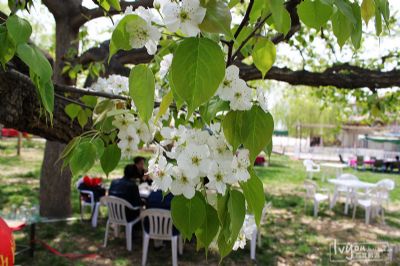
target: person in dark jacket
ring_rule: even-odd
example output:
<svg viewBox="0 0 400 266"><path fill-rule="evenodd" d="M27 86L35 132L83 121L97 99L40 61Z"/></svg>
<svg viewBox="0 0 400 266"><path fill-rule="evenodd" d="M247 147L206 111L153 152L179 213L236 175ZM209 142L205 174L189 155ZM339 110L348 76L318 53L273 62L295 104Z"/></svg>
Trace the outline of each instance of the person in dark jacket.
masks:
<svg viewBox="0 0 400 266"><path fill-rule="evenodd" d="M139 177L139 174L134 166L135 165L127 165L124 170L124 175L122 178L113 180L111 183L109 191L109 195L121 198L129 202L133 207L142 206L143 202L140 196L138 187L136 184L135 179ZM140 210L131 210L127 208L126 210L126 214L128 222L133 220L140 215Z"/></svg>
<svg viewBox="0 0 400 266"><path fill-rule="evenodd" d="M173 196L170 192L166 195L164 197L161 190L155 190L157 191L152 191L149 195L147 199L146 207L149 209L154 208L170 210L171 206L171 203Z"/></svg>

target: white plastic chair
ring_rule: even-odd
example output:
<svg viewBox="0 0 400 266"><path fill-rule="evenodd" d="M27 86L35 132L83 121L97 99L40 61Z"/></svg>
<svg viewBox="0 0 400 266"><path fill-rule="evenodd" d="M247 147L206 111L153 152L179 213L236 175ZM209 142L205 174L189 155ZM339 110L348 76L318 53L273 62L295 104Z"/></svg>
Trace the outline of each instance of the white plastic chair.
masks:
<svg viewBox="0 0 400 266"><path fill-rule="evenodd" d="M365 211L365 223L369 225L370 218L381 213L381 217L384 224L385 223L384 218L384 210L383 205L384 199L383 195L388 194L387 189L383 186L378 186L370 189L367 193L363 194L359 194L355 193L355 203L353 211L353 215L352 219L354 220L356 214L357 206L362 207Z"/></svg>
<svg viewBox="0 0 400 266"><path fill-rule="evenodd" d="M261 237L261 230L259 230L256 226L256 228L253 232L251 241L250 252L250 258L253 260L255 260L256 254L256 246L258 245L259 249L260 248L262 244ZM265 204L263 209L262 212L260 223L260 226L264 224L265 217L267 212L270 210L272 205L271 202Z"/></svg>
<svg viewBox="0 0 400 266"><path fill-rule="evenodd" d="M77 188L79 192L80 212L81 216L81 220L83 220L84 213L85 207L90 207L91 213L91 224L93 228L97 227L97 223L100 205L100 202L95 202L95 200L93 192L88 190L81 190L79 189L79 185L84 181L81 177L76 183L76 188ZM88 202L84 200L83 195L86 195L89 200L90 198L90 201Z"/></svg>
<svg viewBox="0 0 400 266"><path fill-rule="evenodd" d="M344 195L346 199L347 198L347 194L352 192L350 191L349 191L347 187L337 185L335 188L333 196L333 200L330 205L331 210L332 209L334 205L341 196ZM337 179L342 180L359 180L359 178L357 176L350 174L345 173L337 177Z"/></svg>
<svg viewBox="0 0 400 266"><path fill-rule="evenodd" d="M312 179L314 173L320 172L320 166L312 161L312 160L307 159L303 161L303 164L306 169L307 174L309 179Z"/></svg>
<svg viewBox="0 0 400 266"><path fill-rule="evenodd" d="M173 235L173 224L171 216L171 212L169 210L152 208L150 209L144 210L141 214L143 233L143 243L142 262L142 266L145 266L147 261L148 248L150 239L161 240L166 240L171 241L172 257L172 266L178 266L177 257L178 247L179 249L179 254L182 254L183 250L183 246L182 239L180 235ZM145 227L145 220L148 220L148 232L146 232Z"/></svg>
<svg viewBox="0 0 400 266"><path fill-rule="evenodd" d="M133 225L140 221L140 215L132 221L128 222L126 216L126 208L133 210L139 210L142 208L139 206L133 206L127 201L121 198L116 197L112 196L105 196L101 198L102 204L106 205L108 209L108 218L106 226L105 236L104 243L104 247L107 247L107 242L110 224L114 225L117 233L118 231L118 227L121 225L125 226L125 230L127 243L127 250L132 251L132 231Z"/></svg>
<svg viewBox="0 0 400 266"><path fill-rule="evenodd" d="M390 201L389 192L395 188L395 183L393 180L389 179L382 179L376 183L378 187L383 187L387 190L385 191L381 191L382 195L381 196L385 202L387 207L388 207Z"/></svg>
<svg viewBox="0 0 400 266"><path fill-rule="evenodd" d="M306 193L304 201L304 210L306 210L307 200L313 200L314 204L314 217L317 217L318 214L319 204L324 201L328 201L329 203L330 197L329 192L326 190L320 190L326 193L318 193L317 191L319 190L318 186L315 182L308 180L307 179L304 183L304 188L306 189Z"/></svg>

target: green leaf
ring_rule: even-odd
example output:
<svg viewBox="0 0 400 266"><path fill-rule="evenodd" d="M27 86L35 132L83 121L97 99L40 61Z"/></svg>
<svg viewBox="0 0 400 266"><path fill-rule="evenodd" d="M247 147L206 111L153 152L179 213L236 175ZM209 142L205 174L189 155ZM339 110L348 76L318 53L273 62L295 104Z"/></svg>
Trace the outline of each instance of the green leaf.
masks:
<svg viewBox="0 0 400 266"><path fill-rule="evenodd" d="M140 117L146 124L149 120L151 118L154 106L155 81L154 74L148 66L144 64L139 64L134 67L131 71L129 77L129 89L130 95L133 100L138 111Z"/></svg>
<svg viewBox="0 0 400 266"><path fill-rule="evenodd" d="M1 46L0 53L0 62L3 67L4 68L7 62L12 59L15 53L15 49L16 49L14 41L12 40L8 34L6 27L2 25L0 25L0 48Z"/></svg>
<svg viewBox="0 0 400 266"><path fill-rule="evenodd" d="M121 7L119 1L120 0L108 0L109 5L115 9L117 11L121 11Z"/></svg>
<svg viewBox="0 0 400 266"><path fill-rule="evenodd" d="M119 148L116 144L113 144L106 147L100 159L101 166L105 174L108 176L110 172L114 170L117 166L120 160L121 156L121 151Z"/></svg>
<svg viewBox="0 0 400 266"><path fill-rule="evenodd" d="M376 35L379 36L382 32L382 18L378 7L377 9L376 7L375 12L375 25Z"/></svg>
<svg viewBox="0 0 400 266"><path fill-rule="evenodd" d="M222 123L222 126L225 138L232 147L234 151L242 144L246 138L248 133L246 131L245 125L247 124L245 120L245 112L243 111L230 111L225 117Z"/></svg>
<svg viewBox="0 0 400 266"><path fill-rule="evenodd" d="M222 111L226 111L230 110L229 103L230 102L220 100L218 97L215 97L202 106L200 106L199 111L202 119L208 124L210 124L212 120L216 117L217 113Z"/></svg>
<svg viewBox="0 0 400 266"><path fill-rule="evenodd" d="M263 78L264 78L266 74L271 68L276 59L276 48L274 44L267 38L259 38L254 47L252 55L255 66L261 71Z"/></svg>
<svg viewBox="0 0 400 266"><path fill-rule="evenodd" d="M217 197L217 212L220 223L221 224L223 224L226 218L228 211L227 207L229 196L229 187L226 192L225 195L218 194Z"/></svg>
<svg viewBox="0 0 400 266"><path fill-rule="evenodd" d="M342 15L346 17L347 21L350 21L351 24L356 25L357 23L357 21L353 13L350 2L347 0L335 0L335 4L337 7L339 12L343 14Z"/></svg>
<svg viewBox="0 0 400 266"><path fill-rule="evenodd" d="M52 74L52 67L47 59L40 50L27 44L20 44L17 48L17 54L20 59L29 67L31 71L39 77L41 81L47 81L51 80Z"/></svg>
<svg viewBox="0 0 400 266"><path fill-rule="evenodd" d="M104 143L102 139L100 138L95 138L95 139L91 141L94 145L95 145L96 149L97 158L101 158L103 154L105 149L104 147Z"/></svg>
<svg viewBox="0 0 400 266"><path fill-rule="evenodd" d="M79 115L77 114L81 111L82 107L76 104L72 103L70 104L69 104L65 107L65 111L68 116L69 116L71 120L73 120Z"/></svg>
<svg viewBox="0 0 400 266"><path fill-rule="evenodd" d="M86 112L84 111L86 110L81 109L79 112L77 117L79 125L80 125L83 129L86 124L87 124L88 120L88 116Z"/></svg>
<svg viewBox="0 0 400 266"><path fill-rule="evenodd" d="M166 95L164 95L160 104L159 110L157 114L155 120L155 124L159 119L159 118L163 116L167 111L169 107L173 101L173 94L171 89Z"/></svg>
<svg viewBox="0 0 400 266"><path fill-rule="evenodd" d="M206 203L205 209L206 215L203 223L195 232L196 237L198 242L198 247L204 247L207 253L207 251L209 246L217 234L218 233L219 225L219 221L217 211L211 205L207 204Z"/></svg>
<svg viewBox="0 0 400 266"><path fill-rule="evenodd" d="M227 203L227 214L226 216L218 237L218 246L221 258L226 257L232 250L234 244L237 238L243 224L245 216L245 199L242 193L236 190L231 190L229 196Z"/></svg>
<svg viewBox="0 0 400 266"><path fill-rule="evenodd" d="M92 108L94 108L96 106L97 102L97 97L89 95L85 95L80 98L80 99L84 104Z"/></svg>
<svg viewBox="0 0 400 266"><path fill-rule="evenodd" d="M97 153L96 152L96 147L93 143L89 142L85 142L81 143L74 149L73 154L70 161L70 168L73 175L76 176L80 174L85 174L90 170L94 163L96 158Z"/></svg>
<svg viewBox="0 0 400 266"><path fill-rule="evenodd" d="M175 51L170 71L173 84L172 88L177 95L187 103L188 107L188 118L192 114L195 109L210 99L214 95L225 75L225 68L224 55L217 43L205 38L188 38L181 42Z"/></svg>
<svg viewBox="0 0 400 266"><path fill-rule="evenodd" d="M228 6L230 9L235 6L241 1L239 0L230 0Z"/></svg>
<svg viewBox="0 0 400 266"><path fill-rule="evenodd" d="M353 28L353 24L352 23L348 18L348 17L338 10L339 11L336 11L332 17L332 24L333 32L337 39L337 41L340 47L342 47L350 36L352 32Z"/></svg>
<svg viewBox="0 0 400 266"><path fill-rule="evenodd" d="M274 127L274 122L271 114L264 111L261 107L257 106L253 106L251 110L246 112L245 120L246 122L245 129L248 133L248 135L244 141L243 144L245 148L249 149L250 153L250 159L252 163L257 156L270 141L271 141Z"/></svg>
<svg viewBox="0 0 400 266"><path fill-rule="evenodd" d="M374 0L363 0L362 4L361 5L361 15L366 24L368 25L369 20L375 15L375 4Z"/></svg>
<svg viewBox="0 0 400 266"><path fill-rule="evenodd" d="M140 24L146 24L146 21L134 14L129 14L124 17L117 25L112 34L112 35L109 48L109 61L113 55L119 50L131 50L132 48L130 44L130 35L126 30L126 25L129 21L129 23Z"/></svg>
<svg viewBox="0 0 400 266"><path fill-rule="evenodd" d="M105 0L97 0L98 4L106 11L109 11L110 10L110 6L109 1Z"/></svg>
<svg viewBox="0 0 400 266"><path fill-rule="evenodd" d="M192 199L187 199L182 195L174 196L171 202L171 213L174 225L179 230L183 237L190 240L193 234L197 229L201 227L204 222L206 213L206 209L205 204L200 193L196 193Z"/></svg>
<svg viewBox="0 0 400 266"><path fill-rule="evenodd" d="M330 18L333 10L331 6L325 4L319 0L306 0L300 4L297 8L299 17L303 23L307 26L316 29L318 32L324 24L325 25Z"/></svg>
<svg viewBox="0 0 400 266"><path fill-rule="evenodd" d="M268 144L267 145L264 149L264 151L268 157L270 157L272 153L273 149L273 142L271 138L271 142Z"/></svg>
<svg viewBox="0 0 400 266"><path fill-rule="evenodd" d="M290 15L286 9L284 5L284 1L282 0L267 0L268 5L272 15L271 17L276 30L286 35L289 31L291 27L291 19Z"/></svg>
<svg viewBox="0 0 400 266"><path fill-rule="evenodd" d="M263 0L254 0L253 8L252 9L250 13L250 22L254 23L255 22L261 17L263 13L267 8L267 1Z"/></svg>
<svg viewBox="0 0 400 266"><path fill-rule="evenodd" d="M235 151L238 147L241 144L250 151L250 161L253 162L257 156L272 139L274 124L271 114L264 112L262 108L258 106L253 106L251 110L247 111L230 111L226 116L222 124L224 134L227 140L232 146Z"/></svg>
<svg viewBox="0 0 400 266"><path fill-rule="evenodd" d="M218 33L222 33L229 37L229 38L233 38L230 27L232 18L231 15L230 10L226 4L222 1L210 0L206 6L207 11L203 21L199 26L200 29L205 32Z"/></svg>
<svg viewBox="0 0 400 266"><path fill-rule="evenodd" d="M10 36L14 41L16 45L16 46L22 43L26 43L28 42L32 32L32 28L28 21L15 15L10 15L12 16L9 16L6 22L7 29Z"/></svg>
<svg viewBox="0 0 400 266"><path fill-rule="evenodd" d="M357 22L354 26L353 24L353 29L351 34L351 38L353 45L355 49L359 49L361 45L362 31L362 24L361 11L359 5L356 3L351 4L351 5L354 16L356 18Z"/></svg>
<svg viewBox="0 0 400 266"><path fill-rule="evenodd" d="M387 27L389 26L390 13L389 4L388 0L375 0L375 5L379 10L382 16L383 17Z"/></svg>
<svg viewBox="0 0 400 266"><path fill-rule="evenodd" d="M32 80L36 87L42 102L43 106L48 113L52 116L52 114L54 107L54 89L53 84L51 80L46 80L42 79L33 72L32 73L32 69L30 69L30 75Z"/></svg>
<svg viewBox="0 0 400 266"><path fill-rule="evenodd" d="M256 224L259 227L263 209L265 204L265 195L264 191L263 184L253 170L250 171L251 177L245 182L239 182L242 189L248 205L250 212L254 214Z"/></svg>

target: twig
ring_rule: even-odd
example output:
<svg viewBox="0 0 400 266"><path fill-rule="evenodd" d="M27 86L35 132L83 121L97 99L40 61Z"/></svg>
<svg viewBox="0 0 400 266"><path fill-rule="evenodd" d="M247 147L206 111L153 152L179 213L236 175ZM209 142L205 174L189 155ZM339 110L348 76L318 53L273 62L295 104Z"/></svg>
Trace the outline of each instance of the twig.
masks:
<svg viewBox="0 0 400 266"><path fill-rule="evenodd" d="M247 7L245 15L242 20L234 35L234 39L236 39L239 35L242 30L248 22L249 20L251 11L254 4L254 0L250 0L248 7ZM233 50L234 40L232 40L227 44L228 46L227 65L228 67L232 62L233 61L232 54Z"/></svg>
<svg viewBox="0 0 400 266"><path fill-rule="evenodd" d="M85 108L93 109L93 108L85 104L75 100L65 97L59 94L55 93L54 96L65 101L79 105Z"/></svg>
<svg viewBox="0 0 400 266"><path fill-rule="evenodd" d="M247 43L255 34L265 23L268 18L273 14L269 13L260 23L256 25L256 26L253 30L240 45L237 50L233 54L231 58L231 61L233 61L236 56L237 56L240 51Z"/></svg>

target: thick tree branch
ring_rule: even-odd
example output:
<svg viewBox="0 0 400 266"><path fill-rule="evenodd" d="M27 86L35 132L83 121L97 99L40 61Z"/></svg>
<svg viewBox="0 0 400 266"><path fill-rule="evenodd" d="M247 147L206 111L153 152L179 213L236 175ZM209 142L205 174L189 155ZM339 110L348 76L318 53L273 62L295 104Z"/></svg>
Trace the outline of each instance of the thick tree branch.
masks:
<svg viewBox="0 0 400 266"><path fill-rule="evenodd" d="M55 140L66 143L75 136L81 134L83 130L76 121L71 123L70 118L65 114L64 107L69 103L57 97L55 99L54 117L52 124L48 116L47 117L44 110L40 105L39 97L33 84L28 77L16 71L0 71L0 93L3 97L0 97L0 123L7 127L15 128L19 130L28 132L45 138L49 140ZM77 96L70 94L71 99L80 100ZM56 91L59 86L55 84Z"/></svg>
<svg viewBox="0 0 400 266"><path fill-rule="evenodd" d="M356 66L352 66L348 64L344 64L328 68L323 72L311 72L304 70L300 70L296 71L286 68L272 67L270 71L266 75L265 79L270 80L274 80L286 82L292 85L303 85L316 87L325 86L332 86L341 89L374 88L379 89L383 88L400 87L400 70L394 70L385 72L378 70L373 70L361 68ZM254 66L249 66L243 64L239 65L241 77L245 80L255 80L262 79L261 74Z"/></svg>

